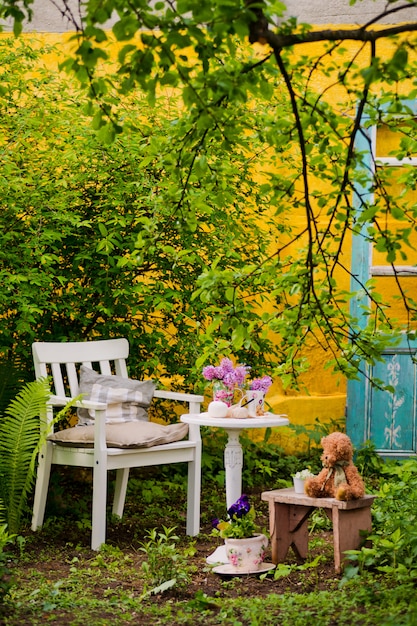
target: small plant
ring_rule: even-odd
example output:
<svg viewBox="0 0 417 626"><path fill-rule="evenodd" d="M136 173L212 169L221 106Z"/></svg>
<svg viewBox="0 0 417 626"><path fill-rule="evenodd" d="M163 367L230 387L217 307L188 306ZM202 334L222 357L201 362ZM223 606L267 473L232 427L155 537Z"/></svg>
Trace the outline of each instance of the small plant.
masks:
<svg viewBox="0 0 417 626"><path fill-rule="evenodd" d="M227 520L223 521L217 519L213 520L213 534L218 535L223 538L245 538L252 537L257 531L257 527L255 521L256 515L254 507L250 505L248 497L243 494L227 511Z"/></svg>
<svg viewBox="0 0 417 626"><path fill-rule="evenodd" d="M6 524L0 526L0 607L4 600L4 599L10 591L14 584L11 575L11 571L8 565L9 554L5 550L6 545L13 543L15 539L15 535L12 535L8 532Z"/></svg>
<svg viewBox="0 0 417 626"><path fill-rule="evenodd" d="M302 480L306 480L306 479L314 476L314 474L308 469L304 469L300 471L298 471L294 474L294 478Z"/></svg>
<svg viewBox="0 0 417 626"><path fill-rule="evenodd" d="M195 551L194 544L185 550L180 551L177 546L179 538L175 533L176 527L168 528L163 526L163 532L158 532L155 528L149 531L147 536L148 540L142 543L140 549L146 555L146 559L142 564L142 570L144 577L144 597L149 595L161 593L175 586L185 586L190 580L190 569L188 563L188 557L193 555Z"/></svg>

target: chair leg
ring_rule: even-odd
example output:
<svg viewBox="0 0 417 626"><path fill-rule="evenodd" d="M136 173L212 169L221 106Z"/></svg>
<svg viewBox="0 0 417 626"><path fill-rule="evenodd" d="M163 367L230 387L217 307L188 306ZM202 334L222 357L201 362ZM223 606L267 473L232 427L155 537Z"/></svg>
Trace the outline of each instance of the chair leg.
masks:
<svg viewBox="0 0 417 626"><path fill-rule="evenodd" d="M199 535L200 530L200 504L201 482L201 440L199 440L196 445L194 461L188 462L188 475L187 498L187 516L186 533L191 536Z"/></svg>
<svg viewBox="0 0 417 626"><path fill-rule="evenodd" d="M129 475L129 468L125 468L116 470L116 475L115 488L112 513L120 518L123 516L124 505L125 501L126 494Z"/></svg>
<svg viewBox="0 0 417 626"><path fill-rule="evenodd" d="M99 459L95 457L95 463L93 471L93 492L92 515L92 527L91 546L92 550L99 550L101 546L105 543L106 537L106 512L107 490L107 467L105 454Z"/></svg>
<svg viewBox="0 0 417 626"><path fill-rule="evenodd" d="M37 474L34 499L31 529L34 531L42 527L43 523L48 491L51 468L52 454L52 443L47 442L39 453Z"/></svg>

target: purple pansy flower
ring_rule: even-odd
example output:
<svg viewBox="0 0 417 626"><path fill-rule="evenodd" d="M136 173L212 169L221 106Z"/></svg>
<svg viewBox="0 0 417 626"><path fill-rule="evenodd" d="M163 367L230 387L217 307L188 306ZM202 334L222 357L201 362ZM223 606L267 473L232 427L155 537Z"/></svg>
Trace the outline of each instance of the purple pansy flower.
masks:
<svg viewBox="0 0 417 626"><path fill-rule="evenodd" d="M212 522L214 530L223 538L235 538L252 537L258 530L255 521L256 516L254 508L250 504L248 496L244 494L227 509L227 520L220 520L216 519Z"/></svg>
<svg viewBox="0 0 417 626"><path fill-rule="evenodd" d="M228 515L233 519L234 515L235 516L240 519L250 511L250 505L249 500L247 495L243 494L227 511Z"/></svg>

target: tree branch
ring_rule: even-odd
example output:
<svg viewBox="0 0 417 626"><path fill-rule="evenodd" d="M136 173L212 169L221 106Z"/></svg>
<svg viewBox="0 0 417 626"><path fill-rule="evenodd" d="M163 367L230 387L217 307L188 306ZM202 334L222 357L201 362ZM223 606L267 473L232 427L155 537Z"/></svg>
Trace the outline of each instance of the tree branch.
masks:
<svg viewBox="0 0 417 626"><path fill-rule="evenodd" d="M392 25L377 30L368 28L371 24L375 24L383 18L393 13L399 13L404 10L417 7L417 2L412 2L396 7L390 7L374 18L368 23L358 28L348 29L328 29L311 31L299 33L273 32L269 29L269 23L257 0L247 0L246 5L251 12L254 18L249 27L250 31L249 38L250 43L268 44L275 50L301 44L305 44L323 41L346 41L375 42L379 39L404 33L417 31L417 22L410 22Z"/></svg>

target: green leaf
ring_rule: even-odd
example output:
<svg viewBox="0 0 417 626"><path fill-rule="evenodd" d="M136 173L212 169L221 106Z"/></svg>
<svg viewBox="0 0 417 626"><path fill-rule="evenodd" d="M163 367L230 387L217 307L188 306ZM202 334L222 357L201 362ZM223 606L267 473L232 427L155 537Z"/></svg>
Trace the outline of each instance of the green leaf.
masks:
<svg viewBox="0 0 417 626"><path fill-rule="evenodd" d="M130 15L121 19L114 24L112 28L113 33L118 41L123 41L130 40L138 30L140 27L137 20L134 15Z"/></svg>

